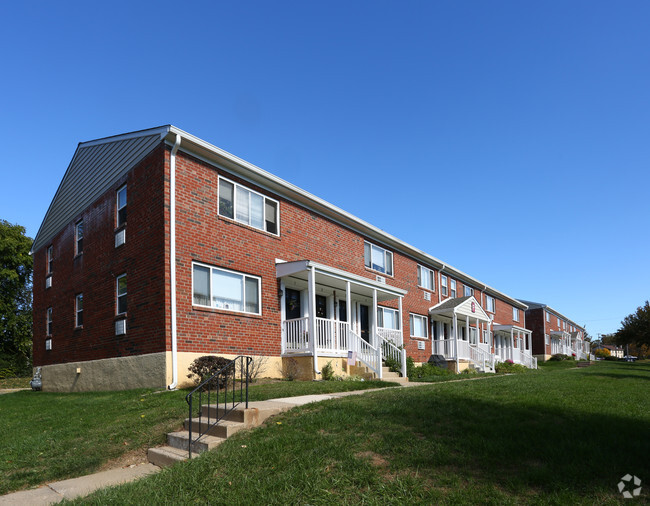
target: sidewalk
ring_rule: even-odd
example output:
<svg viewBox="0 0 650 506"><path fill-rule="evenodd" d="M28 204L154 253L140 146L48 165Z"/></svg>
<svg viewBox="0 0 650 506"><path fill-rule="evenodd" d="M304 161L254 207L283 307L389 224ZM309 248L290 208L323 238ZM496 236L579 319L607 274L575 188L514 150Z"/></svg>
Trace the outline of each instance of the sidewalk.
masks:
<svg viewBox="0 0 650 506"><path fill-rule="evenodd" d="M11 493L0 497L0 506L11 505L22 505L37 506L53 504L65 500L70 500L87 495L99 489L133 481L140 478L160 471L162 469L150 463L144 463L129 467L114 469L76 478L50 483L38 488ZM283 411L299 406L315 402L378 391L386 388L362 390L324 394L316 394L293 397L289 397L249 403L250 407L269 405L281 406ZM431 383L405 383L402 387L411 387L429 385Z"/></svg>

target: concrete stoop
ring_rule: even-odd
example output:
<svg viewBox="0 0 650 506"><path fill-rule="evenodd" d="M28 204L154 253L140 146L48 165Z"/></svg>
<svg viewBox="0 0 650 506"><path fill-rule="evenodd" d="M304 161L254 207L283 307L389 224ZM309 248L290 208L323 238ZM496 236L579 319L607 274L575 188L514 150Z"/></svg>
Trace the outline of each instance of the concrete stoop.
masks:
<svg viewBox="0 0 650 506"><path fill-rule="evenodd" d="M289 406L268 401L249 403L249 409L242 405L238 406L224 417L218 424L208 429L206 434L192 444L192 457L197 456L201 453L217 447L228 438L240 430L258 426L268 418L289 408ZM190 443L189 430L190 418L184 421L185 430L167 434L167 445L148 449L148 462L161 467L166 467L180 461L188 460ZM224 410L215 406L202 406L201 412L202 418L192 418L193 439L195 439L198 432L207 429L216 418L223 415Z"/></svg>
<svg viewBox="0 0 650 506"><path fill-rule="evenodd" d="M382 369L382 381L394 382L402 384L408 383L408 377L402 377L399 373L390 371L389 367L383 366ZM379 379L373 371L367 367L362 365L358 365L351 368L351 373L362 377L367 380Z"/></svg>

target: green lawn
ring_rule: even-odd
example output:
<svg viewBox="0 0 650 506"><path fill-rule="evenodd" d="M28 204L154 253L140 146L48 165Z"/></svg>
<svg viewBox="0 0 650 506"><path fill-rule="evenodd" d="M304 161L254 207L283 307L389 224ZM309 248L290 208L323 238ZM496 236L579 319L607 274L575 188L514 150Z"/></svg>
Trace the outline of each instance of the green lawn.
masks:
<svg viewBox="0 0 650 506"><path fill-rule="evenodd" d="M166 432L179 428L188 413L184 398L188 391L160 392L142 390L134 391L87 393L54 393L23 391L0 395L0 414L2 425L0 432L0 495L13 491L47 482L88 474L98 470L108 462L130 452L144 452L147 448L165 443ZM309 394L352 390L395 385L383 382L288 382L282 382L250 386L250 401Z"/></svg>
<svg viewBox="0 0 650 506"><path fill-rule="evenodd" d="M392 389L304 406L270 420L265 427L235 435L216 450L191 461L181 463L145 480L97 492L85 501L95 504L331 504L449 504L615 504L623 501L616 484L627 472L639 477L646 483L642 501L647 501L650 482L650 387L650 362L628 364L601 362L583 369L545 369L539 373L505 376L451 383L444 382L407 389Z"/></svg>

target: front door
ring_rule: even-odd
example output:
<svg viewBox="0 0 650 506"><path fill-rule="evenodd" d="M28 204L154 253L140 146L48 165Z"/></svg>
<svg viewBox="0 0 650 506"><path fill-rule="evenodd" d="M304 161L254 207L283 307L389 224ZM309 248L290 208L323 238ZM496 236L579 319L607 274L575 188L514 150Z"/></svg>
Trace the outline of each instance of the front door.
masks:
<svg viewBox="0 0 650 506"><path fill-rule="evenodd" d="M368 306L364 305L359 306L361 336L366 342L370 342L369 323L369 310Z"/></svg>
<svg viewBox="0 0 650 506"><path fill-rule="evenodd" d="M287 320L301 318L302 314L300 300L300 292L286 287L285 292L285 314Z"/></svg>

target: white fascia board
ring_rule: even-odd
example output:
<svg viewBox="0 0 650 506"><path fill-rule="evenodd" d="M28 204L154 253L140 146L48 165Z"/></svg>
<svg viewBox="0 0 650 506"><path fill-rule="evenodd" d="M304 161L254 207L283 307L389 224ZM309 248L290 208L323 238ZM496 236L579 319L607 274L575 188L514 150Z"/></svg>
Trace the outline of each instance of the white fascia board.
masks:
<svg viewBox="0 0 650 506"><path fill-rule="evenodd" d="M494 331L508 331L513 330L518 331L522 333L531 334L532 332L533 331L513 324L512 325L508 324L506 325L494 325L493 328Z"/></svg>
<svg viewBox="0 0 650 506"><path fill-rule="evenodd" d="M169 124L164 126L121 134L79 143L79 147L88 147L100 144L104 144L139 137L148 136L156 134L160 135L161 140L165 137L169 131L171 127Z"/></svg>
<svg viewBox="0 0 650 506"><path fill-rule="evenodd" d="M170 146L174 144L176 134L180 134L182 138L180 149L211 164L221 165L227 170L235 170L238 176L300 205L325 216L342 225L375 240L381 245L392 247L422 263L444 271L458 279L478 287L482 287L484 291L521 309L528 309L525 304L495 289L417 248L330 203L267 171L174 126L170 126L164 141Z"/></svg>

